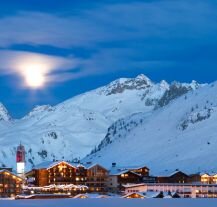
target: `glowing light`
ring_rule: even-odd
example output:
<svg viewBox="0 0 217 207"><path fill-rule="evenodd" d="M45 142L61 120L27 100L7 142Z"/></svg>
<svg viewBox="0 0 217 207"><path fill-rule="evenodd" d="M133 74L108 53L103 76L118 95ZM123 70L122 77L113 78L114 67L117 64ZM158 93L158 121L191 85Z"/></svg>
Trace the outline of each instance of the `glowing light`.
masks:
<svg viewBox="0 0 217 207"><path fill-rule="evenodd" d="M24 85L33 89L41 88L49 81L48 78L50 72L54 66L53 64L55 64L55 61L53 61L48 58L41 56L34 55L30 55L25 58L24 56L19 58L16 62L16 66L17 70L24 80Z"/></svg>
<svg viewBox="0 0 217 207"><path fill-rule="evenodd" d="M2 73L8 75L18 75L18 77L22 79L18 86L23 88L27 87L33 89L41 88L51 84L63 82L70 79L75 78L71 70L75 69L81 62L73 57L74 56L64 57L37 53L31 52L22 51L0 50L0 61L1 65L0 65Z"/></svg>
<svg viewBox="0 0 217 207"><path fill-rule="evenodd" d="M29 66L25 71L24 69L24 74L23 74L25 79L26 85L32 88L38 88L43 87L46 81L46 77L44 73L40 68L40 66L35 65L31 65L33 66Z"/></svg>

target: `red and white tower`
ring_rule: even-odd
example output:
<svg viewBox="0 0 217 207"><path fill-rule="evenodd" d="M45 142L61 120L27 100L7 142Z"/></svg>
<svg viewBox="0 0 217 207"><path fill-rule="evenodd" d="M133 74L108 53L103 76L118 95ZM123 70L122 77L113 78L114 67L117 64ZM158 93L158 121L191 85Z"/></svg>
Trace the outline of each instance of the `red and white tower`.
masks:
<svg viewBox="0 0 217 207"><path fill-rule="evenodd" d="M25 150L24 146L20 144L17 148L16 156L17 170L17 175L21 176L22 177L24 176L25 170Z"/></svg>

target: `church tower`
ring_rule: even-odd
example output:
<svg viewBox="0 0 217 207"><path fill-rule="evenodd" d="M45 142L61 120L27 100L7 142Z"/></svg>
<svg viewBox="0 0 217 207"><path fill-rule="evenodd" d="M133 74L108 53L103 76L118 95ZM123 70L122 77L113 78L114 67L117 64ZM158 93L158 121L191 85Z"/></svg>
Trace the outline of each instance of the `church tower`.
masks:
<svg viewBox="0 0 217 207"><path fill-rule="evenodd" d="M24 177L25 169L25 149L23 145L21 145L21 142L20 144L17 148L16 156L17 170L17 175L21 177Z"/></svg>

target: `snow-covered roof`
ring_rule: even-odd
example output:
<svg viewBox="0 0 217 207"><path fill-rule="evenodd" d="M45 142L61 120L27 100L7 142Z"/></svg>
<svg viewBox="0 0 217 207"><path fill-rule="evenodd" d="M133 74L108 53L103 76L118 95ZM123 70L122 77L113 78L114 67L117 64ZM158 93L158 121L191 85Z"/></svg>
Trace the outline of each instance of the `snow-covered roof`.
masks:
<svg viewBox="0 0 217 207"><path fill-rule="evenodd" d="M12 175L12 176L16 176L17 178L22 179L22 178L10 171L6 169L2 169L1 171L0 169L0 173L2 173L6 172Z"/></svg>
<svg viewBox="0 0 217 207"><path fill-rule="evenodd" d="M158 177L170 177L178 173L182 173L188 175L182 171L178 170L174 170L176 171L164 171L159 174Z"/></svg>
<svg viewBox="0 0 217 207"><path fill-rule="evenodd" d="M201 173L193 174L193 175L206 176L217 176L217 173L215 172L210 173L204 172L199 172Z"/></svg>
<svg viewBox="0 0 217 207"><path fill-rule="evenodd" d="M81 164L87 169L89 169L93 167L98 165L99 166L106 170L109 170L107 169L103 166L97 163L87 163L85 164Z"/></svg>
<svg viewBox="0 0 217 207"><path fill-rule="evenodd" d="M96 193L87 193L83 194L78 194L72 198L107 198L110 196L105 195L101 195Z"/></svg>
<svg viewBox="0 0 217 207"><path fill-rule="evenodd" d="M44 162L43 162L39 164L34 166L33 169L46 169L53 163L55 162L51 161L46 161Z"/></svg>
<svg viewBox="0 0 217 207"><path fill-rule="evenodd" d="M78 194L73 197L73 198L77 199L78 198L89 198L87 194Z"/></svg>
<svg viewBox="0 0 217 207"><path fill-rule="evenodd" d="M210 174L206 173L199 173L200 176L210 176Z"/></svg>
<svg viewBox="0 0 217 207"><path fill-rule="evenodd" d="M120 175L128 172L133 170L137 170L145 167L148 169L146 166L147 165L140 165L136 166L119 166L111 167L109 171L109 174L112 175Z"/></svg>
<svg viewBox="0 0 217 207"><path fill-rule="evenodd" d="M129 166L116 166L120 169L124 169L133 170L139 170L137 169L145 168L150 169L145 165L133 165Z"/></svg>
<svg viewBox="0 0 217 207"><path fill-rule="evenodd" d="M158 192L154 191L156 192L152 191L148 191L144 193L145 197L148 198L154 198L158 197L161 193L161 192L156 191Z"/></svg>
<svg viewBox="0 0 217 207"><path fill-rule="evenodd" d="M212 173L208 175L213 176L215 176L216 178L217 174L217 173Z"/></svg>
<svg viewBox="0 0 217 207"><path fill-rule="evenodd" d="M121 197L124 198L128 198L130 196L135 194L142 198L146 198L144 197L146 196L141 193L137 192L131 192L133 193L129 193Z"/></svg>
<svg viewBox="0 0 217 207"><path fill-rule="evenodd" d="M43 162L39 164L32 168L35 169L48 169L53 167L61 163L64 163L74 168L76 168L76 166L68 162L64 161L54 161L56 162L50 161L47 161Z"/></svg>
<svg viewBox="0 0 217 207"><path fill-rule="evenodd" d="M146 191L148 192L144 192L145 197L148 198L156 198L162 195L163 198L172 198L178 196L179 196L177 192L170 192L170 195L169 192L152 191Z"/></svg>
<svg viewBox="0 0 217 207"><path fill-rule="evenodd" d="M124 184L123 187L127 188L131 188L135 187L144 186L145 184L144 183L136 184L128 183L130 184Z"/></svg>
<svg viewBox="0 0 217 207"><path fill-rule="evenodd" d="M86 168L83 164L80 163L74 166L78 167L77 168L81 167Z"/></svg>
<svg viewBox="0 0 217 207"><path fill-rule="evenodd" d="M117 169L119 168L114 168L109 171L109 175L111 175L116 176L117 174L117 176L128 172L130 171L125 169L126 170Z"/></svg>

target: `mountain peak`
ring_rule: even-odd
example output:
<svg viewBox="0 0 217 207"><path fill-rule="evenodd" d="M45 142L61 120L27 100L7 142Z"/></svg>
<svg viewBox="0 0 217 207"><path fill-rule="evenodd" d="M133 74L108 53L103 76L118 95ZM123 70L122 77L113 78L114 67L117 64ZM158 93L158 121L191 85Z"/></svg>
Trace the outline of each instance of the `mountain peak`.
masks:
<svg viewBox="0 0 217 207"><path fill-rule="evenodd" d="M153 84L149 78L143 74L141 74L136 77L137 78L121 78L114 81L109 84L110 85L105 86L103 90L106 94L106 95L110 95L115 94L122 93L127 90L139 90L148 88Z"/></svg>
<svg viewBox="0 0 217 207"><path fill-rule="evenodd" d="M10 121L11 119L11 118L8 111L2 103L0 103L0 121L4 120L5 121Z"/></svg>
<svg viewBox="0 0 217 207"><path fill-rule="evenodd" d="M170 86L167 81L163 80L160 82L160 86L163 88L167 89L168 90Z"/></svg>
<svg viewBox="0 0 217 207"><path fill-rule="evenodd" d="M135 79L136 80L146 80L146 81L151 83L151 79L150 81L149 77L147 77L147 76L143 74L139 74Z"/></svg>

